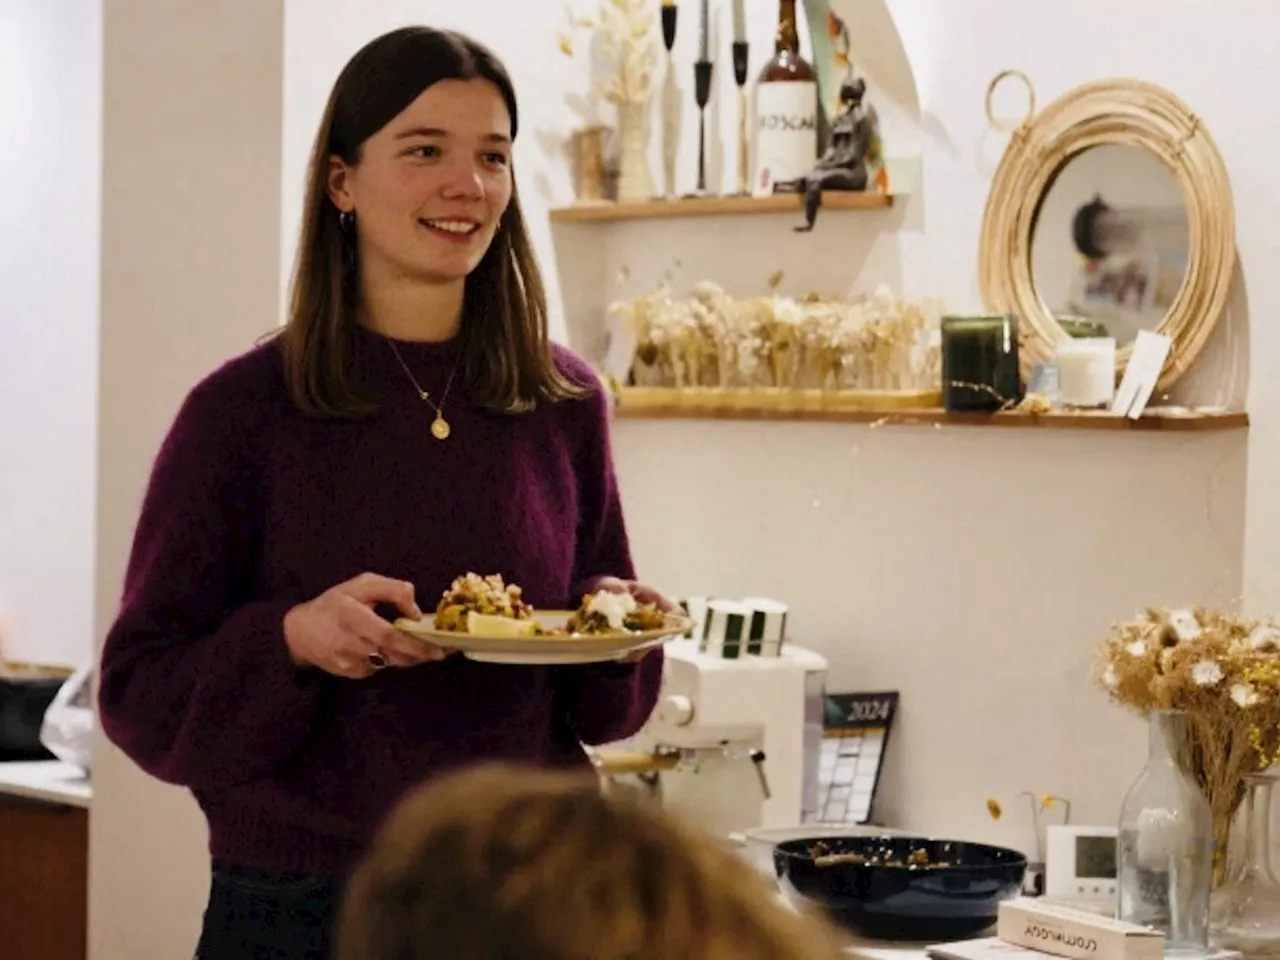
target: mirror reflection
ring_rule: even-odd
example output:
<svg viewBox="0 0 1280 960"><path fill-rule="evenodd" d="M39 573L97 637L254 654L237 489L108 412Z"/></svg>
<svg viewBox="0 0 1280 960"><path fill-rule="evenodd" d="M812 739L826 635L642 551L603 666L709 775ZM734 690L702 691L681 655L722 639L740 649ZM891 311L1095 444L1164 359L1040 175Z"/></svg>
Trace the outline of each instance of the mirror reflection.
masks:
<svg viewBox="0 0 1280 960"><path fill-rule="evenodd" d="M1176 299L1186 274L1189 242L1188 215L1182 192L1170 169L1156 155L1137 146L1107 145L1086 150L1071 157L1057 173L1037 212L1031 251L1033 280L1040 298L1066 331L1073 336L1112 336L1120 347L1132 342L1140 329L1156 329Z"/></svg>

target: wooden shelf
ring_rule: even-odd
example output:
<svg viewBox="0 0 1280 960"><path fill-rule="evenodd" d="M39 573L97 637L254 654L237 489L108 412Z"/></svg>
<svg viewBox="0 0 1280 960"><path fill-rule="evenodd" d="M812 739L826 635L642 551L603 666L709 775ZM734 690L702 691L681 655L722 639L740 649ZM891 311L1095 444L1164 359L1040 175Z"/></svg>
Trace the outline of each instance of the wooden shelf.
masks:
<svg viewBox="0 0 1280 960"><path fill-rule="evenodd" d="M1190 411L1162 413L1157 409L1135 420L1105 413L1075 412L1029 414L1012 411L993 414L955 414L939 409L884 411L841 409L792 409L757 406L649 406L629 404L624 400L616 407L615 416L624 419L705 419L748 421L828 422L905 426L963 426L1083 430L1196 432L1244 429L1250 425L1247 412L1202 412Z"/></svg>
<svg viewBox="0 0 1280 960"><path fill-rule="evenodd" d="M802 197L797 194L777 194L760 198L747 196L698 197L625 203L605 202L553 208L550 213L551 220L557 222L610 222L635 220L787 213L800 213L803 209ZM893 206L893 196L876 193L831 191L823 194L822 210L826 212L841 210L881 210Z"/></svg>

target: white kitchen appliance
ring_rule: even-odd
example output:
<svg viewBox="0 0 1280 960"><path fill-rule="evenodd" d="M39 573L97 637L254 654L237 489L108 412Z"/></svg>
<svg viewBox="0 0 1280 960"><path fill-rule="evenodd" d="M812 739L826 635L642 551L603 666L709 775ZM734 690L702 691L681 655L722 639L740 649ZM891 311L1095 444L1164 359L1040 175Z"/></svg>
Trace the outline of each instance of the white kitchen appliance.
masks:
<svg viewBox="0 0 1280 960"><path fill-rule="evenodd" d="M681 640L668 644L663 684L657 707L643 730L627 746L654 760L653 771L646 774L662 802L720 836L760 826L793 826L811 819L816 811L825 701L826 659L810 650L788 644L775 656L744 656L732 659L700 652L697 641ZM611 751L598 751L597 763L605 774L611 773Z"/></svg>
<svg viewBox="0 0 1280 960"><path fill-rule="evenodd" d="M1114 904L1117 896L1117 829L1113 827L1065 824L1048 826L1046 832L1044 897L1055 902Z"/></svg>

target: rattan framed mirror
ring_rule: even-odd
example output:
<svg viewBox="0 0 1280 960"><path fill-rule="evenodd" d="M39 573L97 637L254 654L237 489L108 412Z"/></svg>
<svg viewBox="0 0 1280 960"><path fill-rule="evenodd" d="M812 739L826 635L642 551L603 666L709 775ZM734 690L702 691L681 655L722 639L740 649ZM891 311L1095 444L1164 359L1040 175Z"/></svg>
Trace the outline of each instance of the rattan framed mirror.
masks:
<svg viewBox="0 0 1280 960"><path fill-rule="evenodd" d="M980 290L988 310L1018 316L1022 332L1021 359L1025 378L1037 363L1053 361L1058 342L1072 335L1115 335L1118 373L1128 363L1137 329L1151 329L1169 336L1173 342L1157 388L1166 389L1191 366L1225 311L1235 266L1234 204L1224 161L1203 122L1177 97L1157 85L1130 79L1102 80L1074 88L1036 113L1029 79L1018 71L1004 71L993 80L987 95L987 114L994 126L1002 127L992 112L992 95L1002 80L1022 79L1032 94L1029 113L1013 131L992 183L983 220L979 261Z"/></svg>

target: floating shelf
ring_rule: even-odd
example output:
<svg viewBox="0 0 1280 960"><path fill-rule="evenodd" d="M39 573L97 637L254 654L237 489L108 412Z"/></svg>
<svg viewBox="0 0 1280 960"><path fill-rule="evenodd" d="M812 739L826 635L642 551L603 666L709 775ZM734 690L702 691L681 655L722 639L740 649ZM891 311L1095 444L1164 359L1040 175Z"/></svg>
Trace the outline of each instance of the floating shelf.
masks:
<svg viewBox="0 0 1280 960"><path fill-rule="evenodd" d="M762 197L740 196L712 197L697 197L624 203L604 202L553 208L550 213L550 220L560 222L609 222L634 220L786 213L801 213L803 209L802 196L784 193ZM894 196L876 193L831 191L823 194L822 211L851 210L882 210L893 206Z"/></svg>
<svg viewBox="0 0 1280 960"><path fill-rule="evenodd" d="M1035 414L1011 411L987 415L950 413L938 408L884 410L791 408L759 405L679 404L653 404L642 401L629 401L624 390L614 413L620 419L694 419L750 421L831 422L905 426L962 426L1082 430L1195 432L1246 429L1249 425L1249 415L1244 411L1202 412L1180 408L1151 408L1137 420L1101 412L1066 412Z"/></svg>

